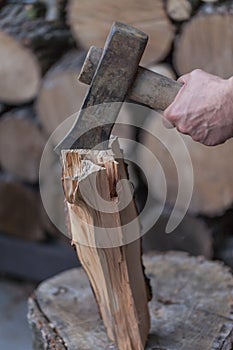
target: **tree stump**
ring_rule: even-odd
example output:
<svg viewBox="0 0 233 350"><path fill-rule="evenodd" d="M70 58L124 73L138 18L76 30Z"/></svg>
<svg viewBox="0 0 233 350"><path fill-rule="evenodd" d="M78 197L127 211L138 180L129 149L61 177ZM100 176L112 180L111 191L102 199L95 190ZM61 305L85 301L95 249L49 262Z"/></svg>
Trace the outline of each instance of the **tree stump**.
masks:
<svg viewBox="0 0 233 350"><path fill-rule="evenodd" d="M152 322L146 350L196 350L231 350L233 343L233 326L232 311L233 297L232 293L233 280L229 270L220 263L207 261L200 257L196 258L190 257L183 253L175 253L159 254L154 253L144 258L147 273L151 279L151 284L154 296L150 304L151 322ZM73 350L78 349L89 350L118 349L108 339L98 312L97 304L93 296L87 277L82 269L78 268L62 273L42 283L29 300L29 308L28 319L34 335L34 350L47 349Z"/></svg>

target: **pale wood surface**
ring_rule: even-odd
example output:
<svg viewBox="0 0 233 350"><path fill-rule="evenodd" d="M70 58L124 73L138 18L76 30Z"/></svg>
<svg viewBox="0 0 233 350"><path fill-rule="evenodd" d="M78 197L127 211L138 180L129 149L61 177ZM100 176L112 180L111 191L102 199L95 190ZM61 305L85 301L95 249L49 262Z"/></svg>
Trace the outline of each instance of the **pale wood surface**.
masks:
<svg viewBox="0 0 233 350"><path fill-rule="evenodd" d="M87 49L92 45L102 48L113 21L119 21L127 24L132 25L145 32L149 35L149 43L142 60L145 64L160 60L167 55L171 47L171 43L174 37L174 29L167 17L162 0L152 1L154 0L145 0L144 2L132 0L128 1L100 0L91 2L71 0L68 6L68 20L74 35L79 43L80 43Z"/></svg>
<svg viewBox="0 0 233 350"><path fill-rule="evenodd" d="M146 272L150 277L154 295L150 305L150 311L152 322L148 343L146 350L216 350L231 349L233 341L232 335L233 331L233 322L231 313L233 300L232 293L233 283L232 276L226 267L217 262L209 262L201 258L193 258L181 253L168 253L164 255L158 255L154 253L145 257ZM34 335L34 349L65 349L70 350L81 349L90 350L117 349L107 338L102 321L99 316L96 302L92 294L87 277L82 269L72 269L42 283L35 292L34 296L29 300L29 321L32 327Z"/></svg>
<svg viewBox="0 0 233 350"><path fill-rule="evenodd" d="M87 273L97 300L99 307L109 338L117 343L121 350L132 348L136 350L143 350L146 341L150 325L148 308L149 290L142 265L141 254L140 228L134 201L130 195L129 204L122 207L122 203L127 202L131 190L128 184L123 185L118 182L128 178L118 144L114 142L111 150L104 151L84 150L68 150L62 151L63 174L63 184L67 207L69 227L78 256L81 263ZM110 212L104 212L110 208Z"/></svg>
<svg viewBox="0 0 233 350"><path fill-rule="evenodd" d="M168 13L168 14L173 20L178 21L182 21L187 20L191 17L192 13L195 9L200 3L202 1L198 0L167 0L166 3L166 9Z"/></svg>
<svg viewBox="0 0 233 350"><path fill-rule="evenodd" d="M219 12L213 8L211 11L209 10L199 14L193 18L183 26L180 36L177 39L175 43L174 54L174 64L179 74L185 74L197 68L202 69L210 73L218 75L224 78L232 77L233 45L232 37L233 29L233 13L228 12L227 8Z"/></svg>
<svg viewBox="0 0 233 350"><path fill-rule="evenodd" d="M84 54L79 52L78 50L73 50L69 52L48 71L43 80L40 88L36 104L36 109L45 130L48 135L52 133L60 123L62 123L65 119L78 112L86 92L87 88L84 84L79 83L77 78L81 68L84 58Z"/></svg>
<svg viewBox="0 0 233 350"><path fill-rule="evenodd" d="M37 59L32 52L24 47L16 40L4 32L0 32L0 77L1 75L0 84L0 100L9 104L14 104L23 103L28 101L35 97L39 88L40 80L41 76L40 69Z"/></svg>
<svg viewBox="0 0 233 350"><path fill-rule="evenodd" d="M24 108L14 109L4 114L0 121L0 164L3 169L15 175L21 179L30 183L34 183L38 181L39 175L39 169L40 161L46 140L36 121L34 113L32 108Z"/></svg>

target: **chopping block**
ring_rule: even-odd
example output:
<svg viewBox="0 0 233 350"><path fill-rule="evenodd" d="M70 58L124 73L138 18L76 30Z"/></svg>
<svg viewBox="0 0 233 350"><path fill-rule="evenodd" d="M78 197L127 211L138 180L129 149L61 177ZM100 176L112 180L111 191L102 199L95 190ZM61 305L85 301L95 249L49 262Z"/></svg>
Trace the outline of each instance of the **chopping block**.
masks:
<svg viewBox="0 0 233 350"><path fill-rule="evenodd" d="M147 274L150 278L152 287L156 292L150 304L151 324L146 350L231 350L233 345L233 319L232 315L233 295L233 279L229 269L221 263L208 261L201 257L191 257L183 253L172 253L160 254L152 253L144 257L144 262ZM87 277L82 269L76 268L60 274L41 283L29 300L28 320L33 332L33 350L49 349L70 350L88 350L119 349L108 339L105 329L98 312L98 307L90 287Z"/></svg>

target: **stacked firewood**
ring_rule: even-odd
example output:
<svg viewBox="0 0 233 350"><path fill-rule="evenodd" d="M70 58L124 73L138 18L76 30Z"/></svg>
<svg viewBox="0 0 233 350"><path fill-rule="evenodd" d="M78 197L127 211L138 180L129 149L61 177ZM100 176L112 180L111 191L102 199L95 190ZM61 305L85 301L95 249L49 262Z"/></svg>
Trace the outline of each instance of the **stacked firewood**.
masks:
<svg viewBox="0 0 233 350"><path fill-rule="evenodd" d="M47 234L54 234L54 228L45 214L39 193L39 169L41 156L47 140L53 131L68 117L78 111L87 88L77 80L87 49L92 45L102 48L113 21L117 20L137 27L149 35L149 43L141 63L169 77L175 78L196 68L200 68L226 78L233 75L233 1L167 0L131 0L127 2L120 0L71 0L43 1L29 0L18 3L10 0L1 2L0 15L0 164L1 169L0 184L1 201L0 208L0 232L33 240L43 240ZM185 136L184 140L191 157L194 173L194 186L193 195L186 220L181 230L187 232L197 244L196 254L200 253L210 257L212 252L209 218L222 216L233 204L233 172L232 161L233 141L214 148L202 146ZM146 146L158 157L165 172L168 189L167 196L167 207L174 205L179 184L177 180L176 167L165 147L148 133L142 132L137 134L137 142ZM155 200L159 203L161 182L156 166L140 153L140 149L133 148L139 163L147 169L153 185L150 190ZM156 130L166 138L167 145L176 149L179 155L179 150L171 130L167 131L155 118L145 118L146 130ZM62 217L63 198L57 198L52 191L48 191L51 195L50 201L58 217ZM48 178L44 179L43 186L50 189L53 184L53 176L58 177L56 165L48 173ZM136 183L141 190L143 180L137 177ZM124 117L133 121L133 112ZM200 222L199 216L208 218ZM185 162L181 171L186 172ZM182 242L181 249L188 249Z"/></svg>

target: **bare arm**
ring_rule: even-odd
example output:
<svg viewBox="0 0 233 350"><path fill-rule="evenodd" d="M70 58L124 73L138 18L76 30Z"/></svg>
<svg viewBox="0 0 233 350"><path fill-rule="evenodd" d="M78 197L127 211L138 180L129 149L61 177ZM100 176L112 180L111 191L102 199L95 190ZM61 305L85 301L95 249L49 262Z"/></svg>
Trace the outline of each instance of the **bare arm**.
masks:
<svg viewBox="0 0 233 350"><path fill-rule="evenodd" d="M179 92L174 101L164 112L164 117L182 133L190 135L194 140L209 146L217 145L224 142L233 136L233 77L229 79L223 79L198 69L179 78L179 81L184 83L184 85Z"/></svg>

